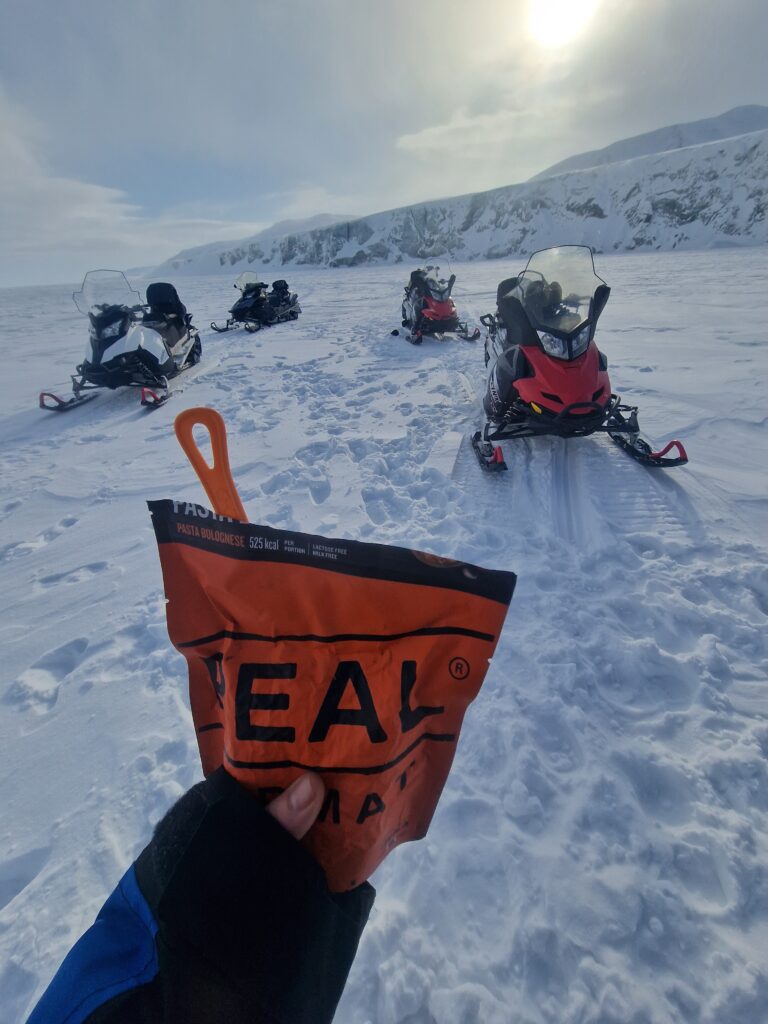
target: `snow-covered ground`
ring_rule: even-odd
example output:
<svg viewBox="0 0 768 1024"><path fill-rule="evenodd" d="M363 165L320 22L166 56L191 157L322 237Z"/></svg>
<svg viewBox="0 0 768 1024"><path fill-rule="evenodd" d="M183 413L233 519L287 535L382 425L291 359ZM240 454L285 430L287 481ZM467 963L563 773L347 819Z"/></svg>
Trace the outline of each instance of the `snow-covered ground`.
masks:
<svg viewBox="0 0 768 1024"><path fill-rule="evenodd" d="M64 287L3 291L0 524L0 1021L20 1022L167 807L201 775L187 702L185 663L167 641L159 563L145 498L205 498L171 433L173 417L188 405L213 405L227 420L234 473L251 520L279 527L408 545L519 573L519 584L486 684L467 717L454 767L427 840L395 850L374 878L379 894L336 1024L760 1024L768 1019L768 590L765 537L768 524L766 250L599 258L597 270L614 288L598 337L609 358L614 389L641 406L641 425L654 440L684 439L690 466L662 474L637 465L606 439L532 440L505 446L510 473L485 477L465 442L454 465L434 447L448 430L467 433L477 424L484 377L481 343L427 341L419 349L388 333L398 322L402 267L290 271L304 308L300 321L254 335L203 332L204 362L167 406L146 414L134 393L109 394L63 416L36 410L37 390L64 381L84 350L85 328ZM472 320L491 310L497 282L518 266L497 262L455 266L459 306ZM179 293L201 326L224 314L235 292L220 278L182 278Z"/></svg>

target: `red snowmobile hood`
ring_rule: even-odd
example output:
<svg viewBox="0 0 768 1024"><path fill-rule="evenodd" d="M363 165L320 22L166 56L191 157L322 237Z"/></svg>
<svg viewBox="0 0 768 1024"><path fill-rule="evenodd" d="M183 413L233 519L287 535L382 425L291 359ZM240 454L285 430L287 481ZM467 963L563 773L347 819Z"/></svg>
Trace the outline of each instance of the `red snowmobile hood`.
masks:
<svg viewBox="0 0 768 1024"><path fill-rule="evenodd" d="M456 308L452 298L441 302L427 297L421 315L427 319L443 320L451 318L456 316Z"/></svg>
<svg viewBox="0 0 768 1024"><path fill-rule="evenodd" d="M524 348L525 356L534 371L534 376L522 378L515 382L515 386L523 400L528 403L534 402L555 413L560 413L565 406L582 402L597 402L602 406L610 398L611 388L607 371L601 369L598 349L593 340L584 354L571 361L555 359L533 346ZM551 396L558 396L559 402Z"/></svg>

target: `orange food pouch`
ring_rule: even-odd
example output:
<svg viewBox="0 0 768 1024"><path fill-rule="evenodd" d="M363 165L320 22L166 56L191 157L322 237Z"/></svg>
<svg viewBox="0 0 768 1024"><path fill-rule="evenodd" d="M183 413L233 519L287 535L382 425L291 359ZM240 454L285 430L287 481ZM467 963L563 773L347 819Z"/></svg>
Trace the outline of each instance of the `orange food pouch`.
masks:
<svg viewBox="0 0 768 1024"><path fill-rule="evenodd" d="M167 623L172 644L187 658L192 711L204 773L209 774L223 764L242 785L271 797L307 769L321 774L327 790L321 816L304 841L324 869L332 891L348 890L363 882L396 844L425 836L452 762L465 710L478 693L504 621L516 579L513 573L489 570L402 548L297 533L231 520L197 504L166 500L149 503L158 543L167 600Z"/></svg>

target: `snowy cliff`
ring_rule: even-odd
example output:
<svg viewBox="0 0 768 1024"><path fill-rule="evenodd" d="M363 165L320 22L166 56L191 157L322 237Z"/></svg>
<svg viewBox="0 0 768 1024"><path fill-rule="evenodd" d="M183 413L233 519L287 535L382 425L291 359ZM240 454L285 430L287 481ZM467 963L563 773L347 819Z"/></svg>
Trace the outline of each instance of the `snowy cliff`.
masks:
<svg viewBox="0 0 768 1024"><path fill-rule="evenodd" d="M418 204L324 227L279 235L271 231L262 238L193 250L169 260L154 272L203 274L300 265L350 266L371 263L413 262L446 255L461 260L497 258L529 252L557 243L589 244L599 251L698 249L736 245L756 245L768 243L768 129L731 138L650 155L483 192Z"/></svg>
<svg viewBox="0 0 768 1024"><path fill-rule="evenodd" d="M552 166L534 176L531 180L539 180L566 172L598 167L611 163L726 139L745 134L768 129L768 106L749 105L735 108L719 116L682 124L676 124L618 141L602 149L575 155Z"/></svg>
<svg viewBox="0 0 768 1024"><path fill-rule="evenodd" d="M322 229L353 218L344 215L318 214L311 217L300 219L284 219L244 239L216 242L194 247L181 251L161 266L166 269L171 268L175 272L204 273L209 271L199 269L204 266L212 271L220 269L223 264L219 259L220 254L245 251L249 253L270 251L276 241L292 235L299 235L311 230ZM155 268L140 268L133 272L144 276L150 276L155 273Z"/></svg>

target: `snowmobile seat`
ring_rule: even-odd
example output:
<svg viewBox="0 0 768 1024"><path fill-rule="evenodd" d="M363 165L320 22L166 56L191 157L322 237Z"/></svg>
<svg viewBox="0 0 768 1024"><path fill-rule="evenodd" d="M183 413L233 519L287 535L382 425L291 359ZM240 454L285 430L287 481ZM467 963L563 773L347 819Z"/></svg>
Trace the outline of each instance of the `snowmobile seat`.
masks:
<svg viewBox="0 0 768 1024"><path fill-rule="evenodd" d="M544 303L542 309L543 314L550 320L555 319L562 314L560 308L563 296L562 287L559 282L554 281L545 287L545 294Z"/></svg>
<svg viewBox="0 0 768 1024"><path fill-rule="evenodd" d="M511 295L508 290L501 294L498 304L498 315L506 330L505 349L514 345L538 345L538 334L531 324L519 299ZM498 289L501 293L502 287L510 282L502 282Z"/></svg>
<svg viewBox="0 0 768 1024"><path fill-rule="evenodd" d="M290 290L286 280L276 280L272 286L272 290L269 294L268 298L270 305L279 307L290 300Z"/></svg>
<svg viewBox="0 0 768 1024"><path fill-rule="evenodd" d="M411 272L409 286L409 290L415 290L419 296L423 296L427 293L426 276L425 271L419 268Z"/></svg>
<svg viewBox="0 0 768 1024"><path fill-rule="evenodd" d="M147 303L150 308L146 319L151 320L177 318L180 325L187 323L187 309L181 302L174 286L164 282L157 282L149 285L147 289Z"/></svg>
<svg viewBox="0 0 768 1024"><path fill-rule="evenodd" d="M497 307L500 307L503 297L505 296L517 286L520 277L515 276L504 280L500 283L497 289Z"/></svg>

